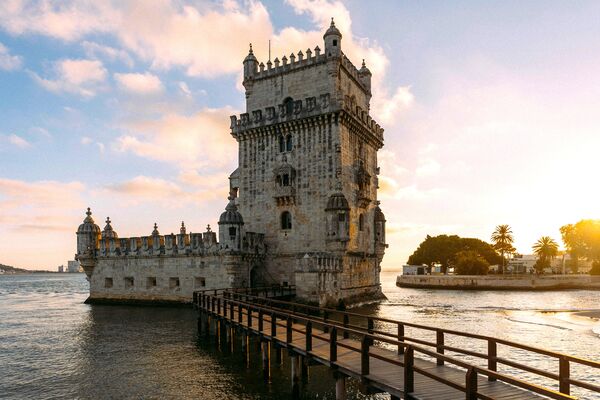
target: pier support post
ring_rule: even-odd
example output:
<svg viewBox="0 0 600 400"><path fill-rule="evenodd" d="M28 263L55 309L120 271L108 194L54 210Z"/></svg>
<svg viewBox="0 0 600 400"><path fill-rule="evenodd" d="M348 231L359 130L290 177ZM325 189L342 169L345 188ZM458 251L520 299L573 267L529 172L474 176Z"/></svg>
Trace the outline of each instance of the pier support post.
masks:
<svg viewBox="0 0 600 400"><path fill-rule="evenodd" d="M275 356L275 362L279 367L282 363L282 348L275 344L275 342L271 342L271 354L274 354Z"/></svg>
<svg viewBox="0 0 600 400"><path fill-rule="evenodd" d="M301 370L301 380L304 384L305 383L308 381L308 360L306 357L302 357L301 360L300 364Z"/></svg>
<svg viewBox="0 0 600 400"><path fill-rule="evenodd" d="M300 390L299 386L300 382L300 356L294 353L290 354L291 370L292 394L292 399L298 399L299 397Z"/></svg>
<svg viewBox="0 0 600 400"><path fill-rule="evenodd" d="M336 382L336 400L347 400L346 380L346 376L340 373L337 372L333 374Z"/></svg>
<svg viewBox="0 0 600 400"><path fill-rule="evenodd" d="M269 347L269 343L265 341L261 341L262 362L263 372L263 377L266 382L270 379L270 366Z"/></svg>

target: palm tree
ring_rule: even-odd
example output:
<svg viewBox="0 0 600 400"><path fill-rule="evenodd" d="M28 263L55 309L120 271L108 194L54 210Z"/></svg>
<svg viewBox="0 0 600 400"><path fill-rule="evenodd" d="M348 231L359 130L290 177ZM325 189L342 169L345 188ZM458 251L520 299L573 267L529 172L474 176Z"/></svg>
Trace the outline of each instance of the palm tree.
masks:
<svg viewBox="0 0 600 400"><path fill-rule="evenodd" d="M536 268L538 272L542 272L544 268L548 267L552 258L557 255L558 251L558 245L555 240L548 236L542 236L532 247L534 252L538 257L538 262L536 262Z"/></svg>
<svg viewBox="0 0 600 400"><path fill-rule="evenodd" d="M513 233L509 225L503 224L505 225L498 225L492 235L491 239L494 244L494 248L501 254L502 258L502 273L504 273L505 261L505 255L511 253L515 251L515 249L512 245L513 241Z"/></svg>

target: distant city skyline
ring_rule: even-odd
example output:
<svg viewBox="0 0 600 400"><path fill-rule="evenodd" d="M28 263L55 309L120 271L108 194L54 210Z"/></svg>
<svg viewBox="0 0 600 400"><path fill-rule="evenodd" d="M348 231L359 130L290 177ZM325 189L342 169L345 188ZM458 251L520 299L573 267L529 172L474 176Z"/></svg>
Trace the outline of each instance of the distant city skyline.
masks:
<svg viewBox="0 0 600 400"><path fill-rule="evenodd" d="M511 225L517 251L528 255L537 239L545 234L560 242L559 227L586 218L600 218L600 190L594 179L599 167L600 45L599 2L471 2L347 2L292 0L281 2L181 2L140 3L133 1L111 2L9 2L0 6L0 236L0 263L23 268L53 269L73 258L76 231L89 205L98 226L110 215L114 229L123 237L151 233L155 221L161 233L178 232L182 219L190 231L199 232L212 225L227 202L227 178L237 164L237 144L229 133L229 116L245 110L240 68L251 41L258 60L266 63L270 39L272 59L322 44L322 35L332 16L343 35L343 50L356 66L364 59L374 76L371 113L384 129L385 146L380 153L380 200L387 219L389 248L383 262L384 268L400 268L426 235L451 234L488 240L497 224Z"/></svg>

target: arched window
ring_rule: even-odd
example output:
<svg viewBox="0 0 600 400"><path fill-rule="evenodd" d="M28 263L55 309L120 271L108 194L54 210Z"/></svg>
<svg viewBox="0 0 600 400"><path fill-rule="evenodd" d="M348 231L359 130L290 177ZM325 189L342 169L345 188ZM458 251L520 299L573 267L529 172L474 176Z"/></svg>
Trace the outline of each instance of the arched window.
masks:
<svg viewBox="0 0 600 400"><path fill-rule="evenodd" d="M291 151L292 149L293 144L292 140L292 136L291 135L287 135L286 138L286 151Z"/></svg>
<svg viewBox="0 0 600 400"><path fill-rule="evenodd" d="M234 240L236 236L236 227L229 227L229 235L231 240Z"/></svg>
<svg viewBox="0 0 600 400"><path fill-rule="evenodd" d="M279 150L280 152L284 152L285 150L285 139L282 134L281 136L280 134L279 139Z"/></svg>
<svg viewBox="0 0 600 400"><path fill-rule="evenodd" d="M285 99L283 103L286 115L289 115L293 114L293 107L294 109L293 103L293 99L290 97L289 97Z"/></svg>
<svg viewBox="0 0 600 400"><path fill-rule="evenodd" d="M359 231L363 231L364 229L364 217L362 213L359 216Z"/></svg>
<svg viewBox="0 0 600 400"><path fill-rule="evenodd" d="M291 212L285 211L281 214L281 229L286 230L290 230L292 227L292 217L290 213Z"/></svg>
<svg viewBox="0 0 600 400"><path fill-rule="evenodd" d="M290 181L289 176L288 174L284 174L282 178L282 186L288 186L290 185Z"/></svg>

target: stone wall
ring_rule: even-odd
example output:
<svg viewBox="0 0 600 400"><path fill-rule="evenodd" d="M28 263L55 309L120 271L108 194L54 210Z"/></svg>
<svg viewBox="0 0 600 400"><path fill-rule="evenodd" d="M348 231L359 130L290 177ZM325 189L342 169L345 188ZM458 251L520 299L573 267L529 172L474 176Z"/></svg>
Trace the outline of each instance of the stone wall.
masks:
<svg viewBox="0 0 600 400"><path fill-rule="evenodd" d="M478 276L436 275L398 275L396 284L401 287L420 288L448 289L469 290L542 290L571 289L600 289L600 277L585 275L517 275L511 276L507 275L501 276L494 275Z"/></svg>
<svg viewBox="0 0 600 400"><path fill-rule="evenodd" d="M121 257L105 257L98 260L90 280L90 301L107 300L127 302L135 301L162 302L191 302L194 291L238 286L244 286L249 283L250 264L243 261L241 256L229 255L215 255L213 256Z"/></svg>

